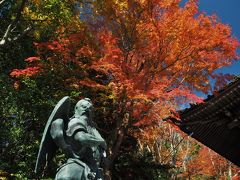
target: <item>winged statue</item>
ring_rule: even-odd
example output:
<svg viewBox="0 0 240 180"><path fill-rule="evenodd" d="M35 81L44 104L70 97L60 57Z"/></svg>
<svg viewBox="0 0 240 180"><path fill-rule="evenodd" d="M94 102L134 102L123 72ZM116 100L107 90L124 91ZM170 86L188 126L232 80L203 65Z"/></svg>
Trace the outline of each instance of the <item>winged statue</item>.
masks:
<svg viewBox="0 0 240 180"><path fill-rule="evenodd" d="M69 117L70 99L67 95L59 101L53 110L46 124L41 141L37 159L35 169L35 173L39 174L42 173L47 166L53 159L58 149L61 149L67 158L66 162L58 168L55 178L55 180L102 180L103 178L101 163L102 160L105 156L105 151L107 146L105 141L97 130L96 125L93 120L93 106L91 100L87 98L81 100L75 105L74 114L70 119Z"/></svg>

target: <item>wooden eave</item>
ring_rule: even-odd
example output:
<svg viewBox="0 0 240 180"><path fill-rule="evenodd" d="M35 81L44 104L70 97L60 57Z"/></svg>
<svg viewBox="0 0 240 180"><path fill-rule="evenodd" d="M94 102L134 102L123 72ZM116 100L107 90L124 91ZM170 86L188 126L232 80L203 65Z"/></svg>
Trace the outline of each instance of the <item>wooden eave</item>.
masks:
<svg viewBox="0 0 240 180"><path fill-rule="evenodd" d="M189 134L191 133L193 138L194 138L237 165L240 166L240 79L238 79L230 84L225 88L213 96L209 97L203 104L195 105L190 108L183 111L180 115L182 121L179 126L181 130Z"/></svg>

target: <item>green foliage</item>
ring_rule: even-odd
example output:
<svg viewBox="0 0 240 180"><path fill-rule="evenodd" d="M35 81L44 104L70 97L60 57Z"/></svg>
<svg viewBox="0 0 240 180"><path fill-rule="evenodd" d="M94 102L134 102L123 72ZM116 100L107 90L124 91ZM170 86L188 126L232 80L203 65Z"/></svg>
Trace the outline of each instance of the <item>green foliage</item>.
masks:
<svg viewBox="0 0 240 180"><path fill-rule="evenodd" d="M46 39L53 36L55 34L51 33L54 32L61 26L71 23L72 19L74 15L73 13L75 8L75 4L73 2L65 1L50 0L48 1L41 1L37 3L34 1L30 1L28 5L24 10L24 17L27 21L28 22L32 23L34 27L36 27L32 32L32 34L37 40Z"/></svg>
<svg viewBox="0 0 240 180"><path fill-rule="evenodd" d="M48 77L34 79L24 78L19 81L9 77L10 72L16 68L22 68L26 66L24 59L35 54L35 48L33 48L33 42L38 41L46 41L50 37L54 36L54 32L62 25L71 23L72 18L74 18L73 12L74 2L53 0L49 1L28 1L20 12L20 8L22 1L13 1L9 0L0 5L0 22L1 26L0 33L0 38L2 38L8 27L12 22L14 30L9 34L9 38L13 38L24 30L27 26L35 27L20 40L6 46L0 48L0 109L0 124L1 128L0 135L0 169L5 171L16 179L34 178L33 170L35 165L38 150L42 132L49 115L58 100L66 95L77 98L79 94L78 90L68 89L62 90L61 81L59 83L50 72ZM17 16L21 16L16 23ZM39 5L37 2L44 3Z"/></svg>

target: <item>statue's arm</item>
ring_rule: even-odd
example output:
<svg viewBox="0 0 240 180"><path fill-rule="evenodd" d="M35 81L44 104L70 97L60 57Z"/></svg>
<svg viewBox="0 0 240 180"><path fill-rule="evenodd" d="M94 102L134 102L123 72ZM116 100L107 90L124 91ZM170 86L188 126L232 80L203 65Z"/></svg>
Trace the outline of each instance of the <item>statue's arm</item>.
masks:
<svg viewBox="0 0 240 180"><path fill-rule="evenodd" d="M75 133L74 138L75 141L78 142L84 146L95 147L100 146L104 148L105 150L107 147L105 140L101 137L97 137L86 132L82 131L79 131Z"/></svg>
<svg viewBox="0 0 240 180"><path fill-rule="evenodd" d="M57 119L53 121L51 125L50 133L52 138L58 147L62 149L66 155L71 156L72 154L72 152L70 146L65 142L64 133L64 123L63 119Z"/></svg>
<svg viewBox="0 0 240 180"><path fill-rule="evenodd" d="M97 129L94 128L93 131L94 136L100 138L98 139L102 139L105 143L102 143L104 144L99 146L102 147L105 151L107 149L107 145L105 140L104 140L100 134Z"/></svg>

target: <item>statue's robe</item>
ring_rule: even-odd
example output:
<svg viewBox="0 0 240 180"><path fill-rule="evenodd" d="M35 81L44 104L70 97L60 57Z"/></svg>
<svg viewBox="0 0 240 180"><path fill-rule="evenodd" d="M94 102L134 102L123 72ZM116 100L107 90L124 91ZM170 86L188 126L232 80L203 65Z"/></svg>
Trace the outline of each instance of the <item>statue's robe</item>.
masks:
<svg viewBox="0 0 240 180"><path fill-rule="evenodd" d="M59 168L55 178L57 180L77 180L102 179L102 173L99 164L101 157L99 148L98 144L93 143L99 141L105 141L98 132L95 127L88 124L88 118L85 116L81 116L79 117L75 117L70 119L65 135L64 140L71 149L72 153L68 156L68 161ZM85 142L80 143L82 141L76 138L76 134L80 132L83 134L80 139ZM62 121L59 119L53 123L54 129L57 129L55 124ZM94 141L88 141L88 137L90 136L96 140ZM87 136L83 136L83 135L89 135Z"/></svg>

